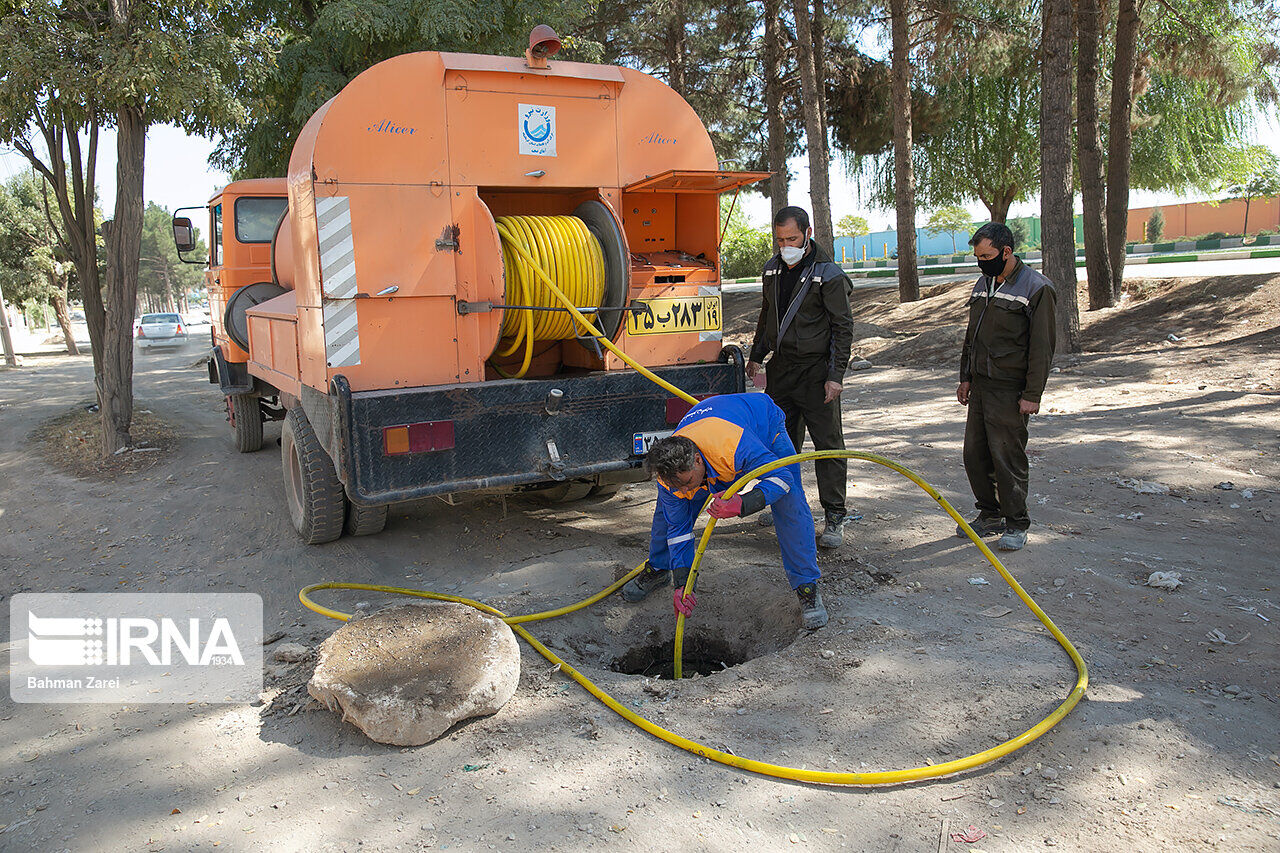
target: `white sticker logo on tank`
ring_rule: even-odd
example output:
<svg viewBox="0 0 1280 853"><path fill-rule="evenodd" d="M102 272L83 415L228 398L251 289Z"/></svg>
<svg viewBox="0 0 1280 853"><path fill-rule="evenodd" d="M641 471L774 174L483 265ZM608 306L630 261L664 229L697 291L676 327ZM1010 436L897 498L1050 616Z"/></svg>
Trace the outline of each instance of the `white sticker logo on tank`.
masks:
<svg viewBox="0 0 1280 853"><path fill-rule="evenodd" d="M556 107L525 104L518 104L518 115L519 153L523 155L545 156L556 157Z"/></svg>

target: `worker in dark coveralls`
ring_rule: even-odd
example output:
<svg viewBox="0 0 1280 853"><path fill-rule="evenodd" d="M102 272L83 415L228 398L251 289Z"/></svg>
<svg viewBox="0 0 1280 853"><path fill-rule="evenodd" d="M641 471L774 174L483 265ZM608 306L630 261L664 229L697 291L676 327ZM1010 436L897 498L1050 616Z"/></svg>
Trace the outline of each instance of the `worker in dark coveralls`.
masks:
<svg viewBox="0 0 1280 853"><path fill-rule="evenodd" d="M747 366L748 376L755 377L768 353L774 353L766 366L766 392L784 412L787 432L797 450L803 446L806 427L817 450L845 449L840 400L844 375L851 357L852 323L849 296L851 285L847 276L813 241L808 213L800 207L784 207L774 217L774 236L779 252L765 264L762 279L762 304ZM825 526L818 544L828 549L842 546L848 515L846 504L847 459L815 460L819 499L825 513Z"/></svg>
<svg viewBox="0 0 1280 853"><path fill-rule="evenodd" d="M959 403L968 407L963 454L964 464L979 513L970 525L981 537L1001 533L997 547L1008 552L1025 546L1030 520L1027 508L1028 482L1027 440L1029 416L1038 413L1055 349L1055 288L1045 276L1025 265L1014 253L1013 234L1002 222L982 225L970 240L981 273L970 296L968 324L962 352L957 393ZM957 526L957 536L966 535Z"/></svg>
<svg viewBox="0 0 1280 853"><path fill-rule="evenodd" d="M801 483L799 465L795 463L767 472L748 490L726 499L720 495L746 472L794 454L782 410L764 393L718 395L702 401L683 417L673 435L652 444L646 464L658 483L658 499L652 522L649 558L642 572L622 587L624 600L640 602L654 590L666 586L674 575L675 589L673 600L676 611L689 615L697 599L686 586L696 549L694 527L698 514L711 495L708 513L718 519L750 515L772 506L784 571L800 602L803 627L810 629L822 628L829 621L818 587L814 523Z"/></svg>

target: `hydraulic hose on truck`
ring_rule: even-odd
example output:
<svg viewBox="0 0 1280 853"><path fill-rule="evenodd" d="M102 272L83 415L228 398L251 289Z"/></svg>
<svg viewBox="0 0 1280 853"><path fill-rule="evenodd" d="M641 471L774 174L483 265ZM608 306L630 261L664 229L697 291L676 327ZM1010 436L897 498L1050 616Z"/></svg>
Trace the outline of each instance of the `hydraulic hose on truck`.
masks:
<svg viewBox="0 0 1280 853"><path fill-rule="evenodd" d="M777 468L814 459L847 458L873 462L897 472L924 490L961 528L1020 599L1069 655L1078 675L1068 696L1045 718L1017 736L981 752L939 764L896 770L853 772L810 770L754 760L711 748L663 728L626 707L537 640L522 624L553 618L585 608L609 596L642 571L643 563L602 591L573 605L536 613L510 617L485 603L461 597L405 588L355 583L329 582L306 586L298 595L303 605L318 613L345 622L351 615L319 604L312 600L311 593L326 589L366 590L464 604L503 619L526 642L615 713L647 732L675 746L718 763L764 775L813 783L856 786L892 784L941 777L984 765L1020 749L1046 733L1078 704L1088 685L1087 665L1071 641L1063 634L951 504L917 473L881 455L854 450L828 450L794 454L748 471L727 489L723 496L732 497L752 481ZM501 222L497 223L504 249L521 258L581 327L638 372L694 406L699 401L634 361L598 331L551 279L514 233ZM709 517L696 550L686 587L692 587L717 520ZM674 677L681 678L684 614L676 614Z"/></svg>

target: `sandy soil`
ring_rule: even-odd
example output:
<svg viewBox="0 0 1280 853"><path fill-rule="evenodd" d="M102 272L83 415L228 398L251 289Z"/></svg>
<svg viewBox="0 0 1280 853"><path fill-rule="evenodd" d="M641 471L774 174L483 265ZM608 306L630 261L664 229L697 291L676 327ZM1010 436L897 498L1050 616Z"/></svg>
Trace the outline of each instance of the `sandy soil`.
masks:
<svg viewBox="0 0 1280 853"><path fill-rule="evenodd" d="M710 849L991 850L1275 850L1280 843L1278 527L1280 278L1143 283L1121 309L1084 316L1088 353L1061 358L1032 431L1032 543L1005 562L1080 649L1092 673L1088 698L1049 734L1009 758L947 780L881 789L830 789L728 771L627 726L526 647L520 689L498 715L461 725L432 745L405 749L376 745L307 698L303 686L312 663L269 663L263 705L0 705L0 850L129 850ZM632 607L617 599L531 630L629 705L675 731L741 755L820 769L889 769L942 761L984 749L1030 726L1062 701L1075 677L1069 659L925 494L890 472L854 464L849 498L862 517L845 548L821 557L832 624L807 635L780 569L773 533L749 520L721 525L713 541L690 630L710 670L723 655L745 659L726 670L677 684L613 670L649 668L673 628L666 596ZM140 471L74 478L42 460L32 433L91 393L88 357L40 357L0 374L0 584L4 597L29 590L255 591L264 597L266 631L314 648L336 625L298 606L297 588L325 578L418 586L480 598L515 614L567 603L597 590L644 557L653 488L638 484L609 501L547 508L531 499L464 498L454 507L437 500L395 507L385 534L312 548L298 544L284 510L275 425L261 453L236 455L221 403L191 351L138 359L137 403L174 429L177 447ZM964 512L971 501L959 459L964 410L954 402L954 343L965 287L958 284L904 310L888 291L858 290L859 352L875 365L848 376L844 413L849 446L884 453L918 470ZM1143 585L1152 570L1180 571L1186 584L1172 593ZM751 297L730 299L731 331L752 323ZM944 840L972 824L990 835L971 845ZM1158 481L1169 494L1137 494L1120 481ZM327 600L350 609L362 598L333 594Z"/></svg>

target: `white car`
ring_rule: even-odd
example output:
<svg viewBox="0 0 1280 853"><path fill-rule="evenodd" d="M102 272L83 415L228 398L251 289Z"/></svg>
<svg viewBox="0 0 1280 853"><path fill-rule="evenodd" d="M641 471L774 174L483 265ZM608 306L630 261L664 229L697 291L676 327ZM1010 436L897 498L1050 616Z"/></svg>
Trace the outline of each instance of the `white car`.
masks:
<svg viewBox="0 0 1280 853"><path fill-rule="evenodd" d="M178 313L156 313L154 314L144 314L139 321L135 335L135 340L140 350L160 347L181 348L187 341L186 326Z"/></svg>

